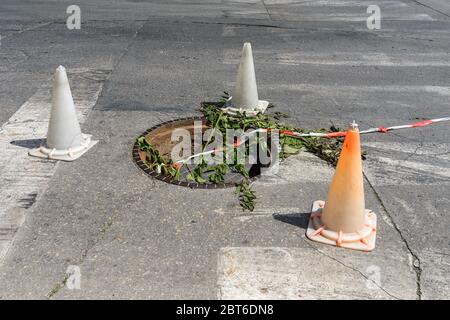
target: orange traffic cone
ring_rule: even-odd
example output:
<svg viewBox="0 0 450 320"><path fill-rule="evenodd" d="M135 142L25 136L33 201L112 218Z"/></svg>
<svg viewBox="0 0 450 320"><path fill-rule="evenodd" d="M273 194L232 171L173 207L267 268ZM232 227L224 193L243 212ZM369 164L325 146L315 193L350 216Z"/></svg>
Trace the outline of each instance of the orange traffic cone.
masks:
<svg viewBox="0 0 450 320"><path fill-rule="evenodd" d="M324 243L357 250L370 251L375 248L376 230L376 214L370 210L365 209L362 167L360 143L360 136L357 124L353 122L347 132L335 172L328 194L326 202L318 200L313 203L312 211L306 235L311 240Z"/></svg>

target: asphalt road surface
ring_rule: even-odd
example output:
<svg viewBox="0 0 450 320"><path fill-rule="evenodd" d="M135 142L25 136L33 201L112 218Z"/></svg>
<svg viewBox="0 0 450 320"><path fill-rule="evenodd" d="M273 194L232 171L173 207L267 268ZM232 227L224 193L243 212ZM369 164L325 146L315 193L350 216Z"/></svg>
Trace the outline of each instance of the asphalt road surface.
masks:
<svg viewBox="0 0 450 320"><path fill-rule="evenodd" d="M309 130L334 125L345 127L354 119L362 128L394 125L450 115L450 4L444 0L302 0L113 1L0 1L0 299L38 299L141 298L162 299L271 299L373 299L442 299L450 297L450 187L450 131L447 123L386 134L365 135L361 140L369 158L364 163L366 206L376 212L379 220L376 250L368 254L317 244L304 237L312 201L325 198L334 169L312 155L303 153L284 162L276 176L264 177L253 184L259 197L255 212L242 212L232 190L203 190L183 188L150 179L131 161L131 148L136 137L150 127L167 120L197 115L200 102L214 100L224 91L233 89L242 42L251 41L260 97L275 104L277 109L291 115L291 121ZM45 139L51 99L52 74L58 65L66 66L82 129L100 141L95 147L74 163L48 161L27 157L28 150ZM74 4L81 8L81 29L68 30L66 7ZM367 28L368 5L378 5L381 12L381 30ZM79 284L70 281L74 271L79 277Z"/></svg>

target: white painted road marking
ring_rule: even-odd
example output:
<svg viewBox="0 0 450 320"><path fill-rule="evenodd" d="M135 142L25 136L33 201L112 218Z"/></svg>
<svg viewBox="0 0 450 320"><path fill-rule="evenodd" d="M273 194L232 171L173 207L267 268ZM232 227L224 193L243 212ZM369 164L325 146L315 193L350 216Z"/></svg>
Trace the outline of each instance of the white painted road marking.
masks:
<svg viewBox="0 0 450 320"><path fill-rule="evenodd" d="M275 53L268 50L252 50L255 58L255 63L262 64L297 65L307 65L348 66L361 66L365 67L376 66L385 67L383 66L394 67L443 67L450 66L450 53L445 52L419 53L410 54L404 53L399 54L376 52L372 53L368 52L345 52L333 53L301 52L295 52ZM240 52L233 49L225 49L223 55L223 63L228 64L235 65L239 63Z"/></svg>
<svg viewBox="0 0 450 320"><path fill-rule="evenodd" d="M352 0L291 0L264 0L265 5L271 5L292 4L296 6L319 7L352 7L356 6L361 7L368 7L369 3L368 1ZM383 7L387 6L391 8L396 7L407 7L407 4L400 1L388 0L378 0L374 3Z"/></svg>
<svg viewBox="0 0 450 320"><path fill-rule="evenodd" d="M431 143L422 145L418 142L414 143L396 142L386 141L381 142L362 142L362 146L372 148L377 150L377 153L382 153L389 154L396 153L400 155L404 155L413 154L416 156L432 157L443 162L447 162L450 161L450 143Z"/></svg>
<svg viewBox="0 0 450 320"><path fill-rule="evenodd" d="M324 95L340 95L348 97L349 94L370 93L431 93L443 96L450 96L450 87L426 85L403 85L381 86L367 86L363 85L359 86L357 85L353 86L349 85L320 85L304 83L283 84L258 84L258 89L284 91L282 90L306 92L318 92ZM226 81L223 83L226 88L234 88L234 82Z"/></svg>
<svg viewBox="0 0 450 320"><path fill-rule="evenodd" d="M218 257L218 299L366 299L391 299L395 297L411 299L415 297L415 278L408 265L406 254L402 257L376 252L370 256L365 255L361 257L354 255L348 259L342 258L346 265L330 257L324 263L324 256L323 252L308 248L256 247L227 247L220 249ZM369 274L364 273L370 265L377 265L377 260L381 271L381 287L369 288L367 284ZM389 265L395 267L388 269L379 262L389 260ZM404 279L398 279L398 274L409 275Z"/></svg>
<svg viewBox="0 0 450 320"><path fill-rule="evenodd" d="M307 64L320 65L347 66L388 66L397 67L450 66L450 54L445 52L405 54L367 53L343 52L337 53L316 53L312 54L303 52L297 53L282 53L275 55L274 59L278 64L295 65Z"/></svg>
<svg viewBox="0 0 450 320"><path fill-rule="evenodd" d="M382 142L364 142L362 147L370 147L368 160L364 164L364 173L374 186L413 185L448 185L450 182L450 169L449 162L450 156L448 152L449 145L444 143L436 144L427 144L400 142L393 142L386 141Z"/></svg>
<svg viewBox="0 0 450 320"><path fill-rule="evenodd" d="M47 132L48 122L51 105L51 79L48 84L40 89L26 102L16 112L0 129L0 264L5 256L13 240L15 234L25 219L25 212L36 200L46 188L49 181L57 167L58 161L48 161L28 156L29 148L39 145L41 139L45 138ZM88 113L94 106L101 91L107 73L84 70L67 70L77 111L79 122L83 123Z"/></svg>
<svg viewBox="0 0 450 320"><path fill-rule="evenodd" d="M362 22L367 20L367 16L364 12L351 14L352 13L332 13L328 14L324 13L309 13L302 15L297 14L299 13L287 13L282 11L278 12L274 10L270 10L271 15L277 18L277 19L281 18L285 21L289 21L289 17L294 17L296 21L331 21L354 22ZM427 14L415 14L412 13L408 14L383 14L383 21L435 21L432 17Z"/></svg>
<svg viewBox="0 0 450 320"><path fill-rule="evenodd" d="M416 171L422 171L430 175L434 175L446 178L450 178L450 167L446 166L438 166L424 163L420 162L410 161L399 159L393 159L385 157L377 157L376 160L383 162L396 168L403 168L410 169Z"/></svg>

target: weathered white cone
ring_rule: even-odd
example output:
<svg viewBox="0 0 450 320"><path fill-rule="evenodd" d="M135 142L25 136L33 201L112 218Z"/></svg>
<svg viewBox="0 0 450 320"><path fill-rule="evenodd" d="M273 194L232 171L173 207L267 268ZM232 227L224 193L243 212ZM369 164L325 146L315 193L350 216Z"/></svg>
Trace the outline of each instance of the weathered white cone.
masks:
<svg viewBox="0 0 450 320"><path fill-rule="evenodd" d="M86 135L82 133L77 119L76 112L68 80L65 68L60 65L56 70L53 83L53 91L51 112L46 141L45 144L38 148L30 151L28 155L44 158L57 160L72 161L78 158L98 142L91 140L91 135Z"/></svg>
<svg viewBox="0 0 450 320"><path fill-rule="evenodd" d="M229 113L246 112L246 115L255 115L259 112L264 112L269 104L268 101L259 100L258 95L255 72L252 51L251 44L247 42L248 43L244 43L241 55L237 79L233 95L227 103L226 108L223 110Z"/></svg>

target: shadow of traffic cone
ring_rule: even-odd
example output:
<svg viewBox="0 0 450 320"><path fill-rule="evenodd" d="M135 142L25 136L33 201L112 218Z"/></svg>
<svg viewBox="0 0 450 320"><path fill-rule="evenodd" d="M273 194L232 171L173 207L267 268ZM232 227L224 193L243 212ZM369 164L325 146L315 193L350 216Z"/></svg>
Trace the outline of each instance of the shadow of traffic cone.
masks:
<svg viewBox="0 0 450 320"><path fill-rule="evenodd" d="M376 214L370 210L365 209L364 192L361 155L360 142L360 135L356 123L353 122L347 132L332 182L328 193L326 202L318 200L314 202L310 219L306 235L310 240L356 250L369 251L375 249L376 229Z"/></svg>
<svg viewBox="0 0 450 320"><path fill-rule="evenodd" d="M255 115L259 112L265 112L269 104L268 101L259 100L258 96L255 72L251 44L247 42L243 45L236 83L233 95L228 102L224 111L233 114L237 112L246 112L246 115L250 116Z"/></svg>
<svg viewBox="0 0 450 320"><path fill-rule="evenodd" d="M66 72L65 67L59 66L56 70L53 82L52 104L47 136L45 144L38 148L30 151L28 155L44 158L56 160L72 161L78 158L98 142L91 140L91 136L82 134L77 118L74 104Z"/></svg>

